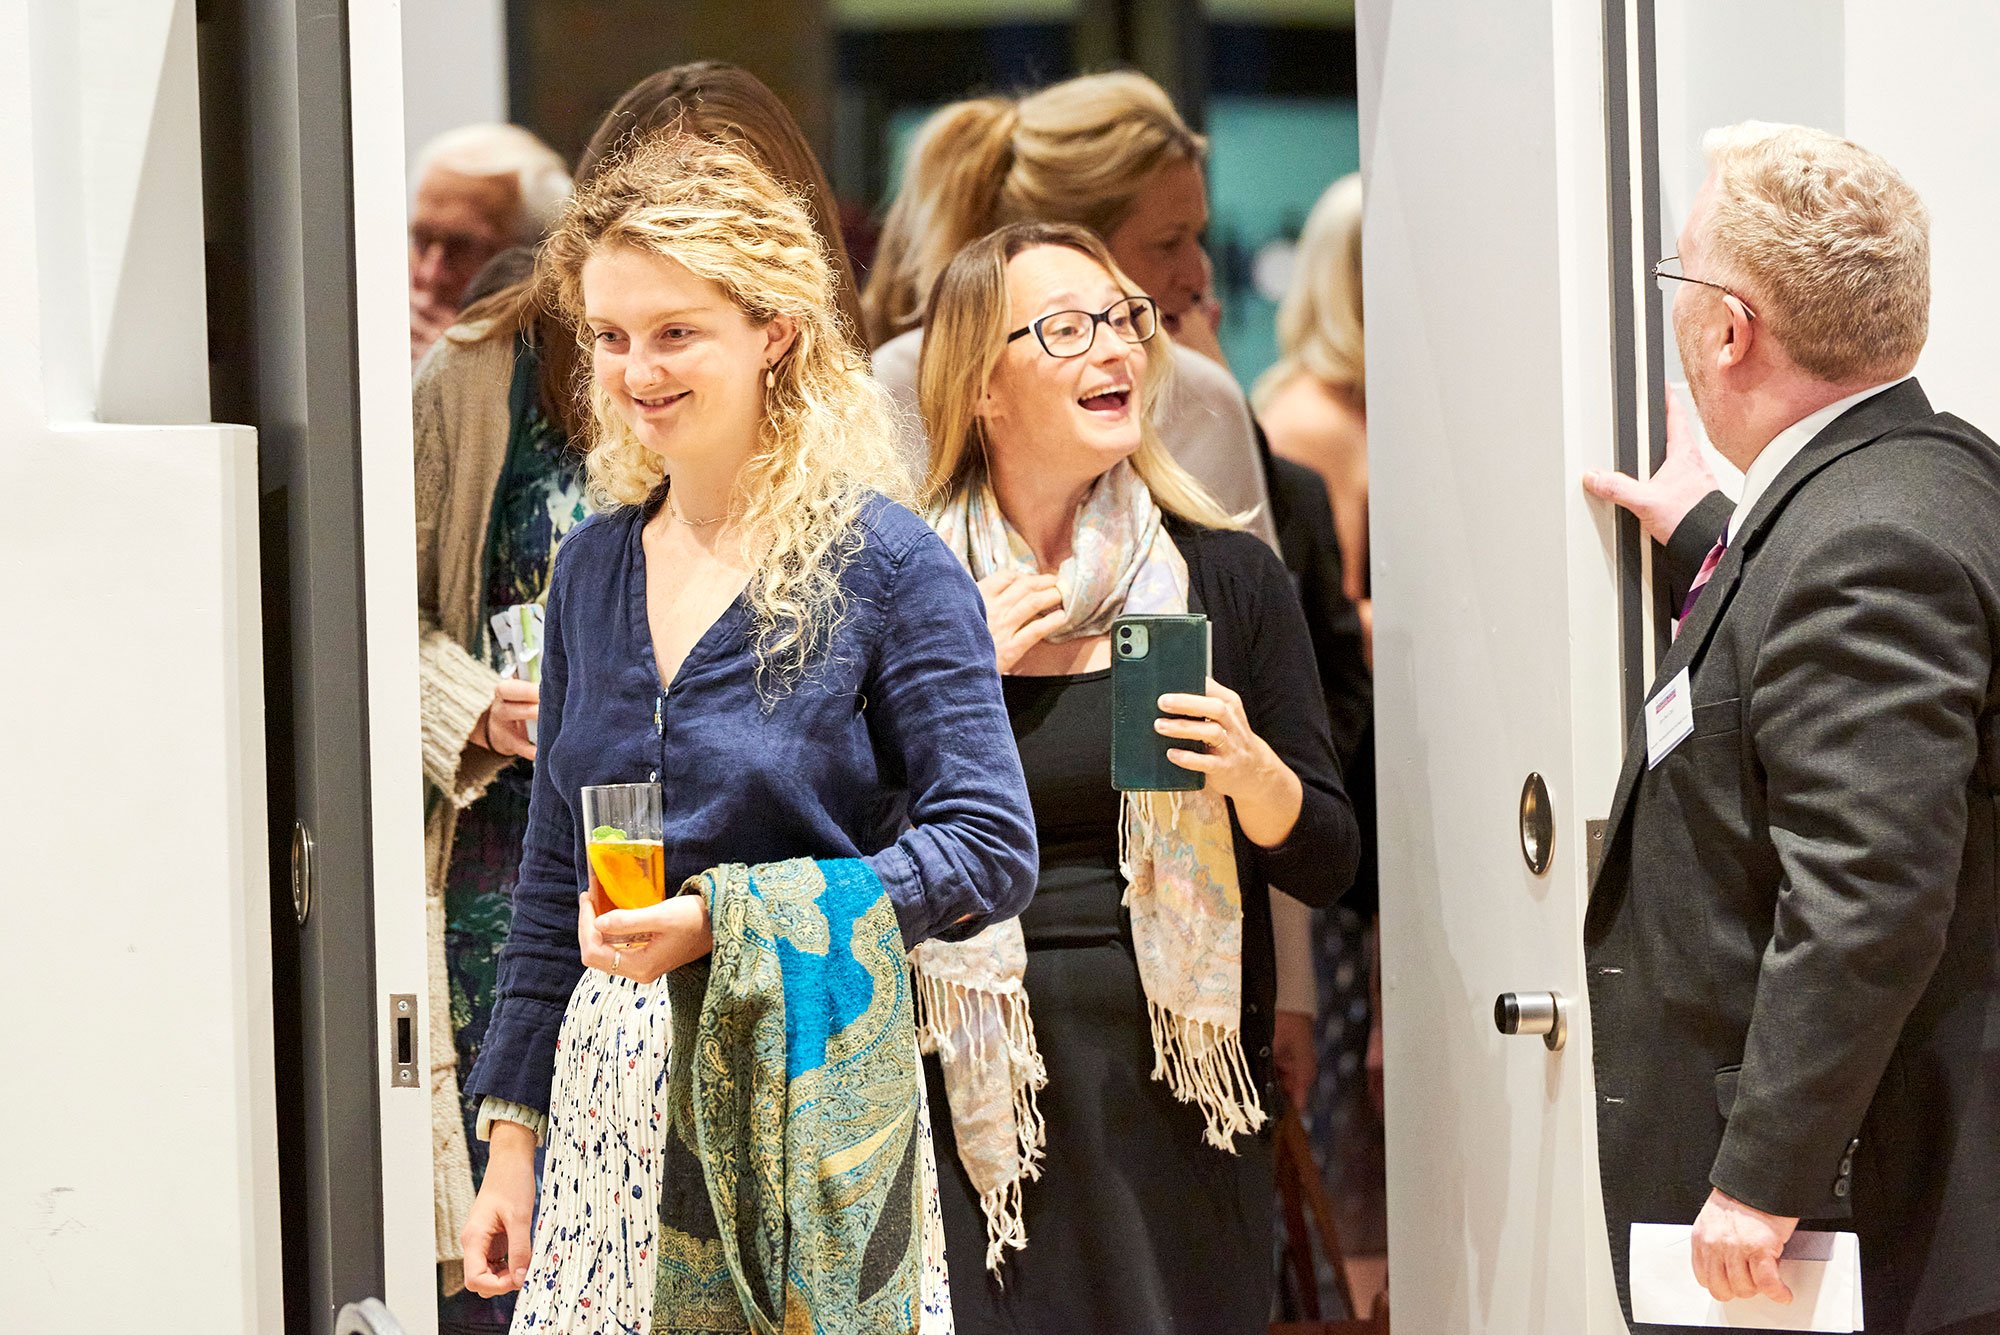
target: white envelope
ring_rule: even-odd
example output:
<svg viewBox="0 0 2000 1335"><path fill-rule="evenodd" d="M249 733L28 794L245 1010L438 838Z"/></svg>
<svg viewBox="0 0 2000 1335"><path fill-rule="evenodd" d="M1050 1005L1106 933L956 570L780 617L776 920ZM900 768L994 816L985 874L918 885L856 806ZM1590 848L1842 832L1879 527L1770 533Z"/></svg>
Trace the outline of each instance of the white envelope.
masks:
<svg viewBox="0 0 2000 1335"><path fill-rule="evenodd" d="M1858 1236L1850 1232L1795 1232L1779 1261L1780 1274L1795 1297L1788 1306L1760 1297L1718 1302L1696 1281L1691 1264L1691 1226L1635 1223L1631 1226L1629 1270L1633 1318L1638 1323L1725 1328L1854 1333L1864 1330Z"/></svg>

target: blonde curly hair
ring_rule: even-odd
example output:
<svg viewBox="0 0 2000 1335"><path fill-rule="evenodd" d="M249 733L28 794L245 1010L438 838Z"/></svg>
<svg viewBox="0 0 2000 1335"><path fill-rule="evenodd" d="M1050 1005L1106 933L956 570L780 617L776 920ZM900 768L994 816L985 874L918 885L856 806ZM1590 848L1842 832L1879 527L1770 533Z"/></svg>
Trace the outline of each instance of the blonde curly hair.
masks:
<svg viewBox="0 0 2000 1335"><path fill-rule="evenodd" d="M718 286L757 325L786 316L797 323L797 336L776 364L756 450L739 472L731 505L752 570L748 587L759 688L769 701L787 692L823 659L845 610L840 578L862 543L861 513L873 493L906 503L913 489L896 449L891 402L870 374L840 316L834 267L807 207L737 146L688 136L668 137L638 146L604 168L575 197L540 252L537 275L553 306L572 327L582 352L578 391L588 402L586 474L591 498L602 510L643 503L666 481L662 460L642 444L589 372L591 333L583 318L582 270L590 257L614 245L670 259Z"/></svg>

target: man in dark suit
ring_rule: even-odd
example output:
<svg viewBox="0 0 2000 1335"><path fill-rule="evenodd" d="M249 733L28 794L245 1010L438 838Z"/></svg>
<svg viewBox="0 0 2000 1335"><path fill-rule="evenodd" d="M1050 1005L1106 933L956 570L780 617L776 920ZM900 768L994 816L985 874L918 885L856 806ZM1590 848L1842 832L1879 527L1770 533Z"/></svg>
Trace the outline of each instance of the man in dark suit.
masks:
<svg viewBox="0 0 2000 1335"><path fill-rule="evenodd" d="M1870 1335L2000 1331L2000 538L2000 453L1986 435L1931 406L1910 373L1928 330L1928 218L1918 197L1882 159L1838 137L1795 127L1745 125L1709 137L1710 172L1681 235L1673 323L1694 401L1712 443L1747 475L1737 508L1597 475L1586 485L1633 508L1688 561L1706 545L1680 625L1631 738L1585 925L1604 1196L1619 1291L1630 1318L1629 1231L1633 1222L1692 1223L1695 1276L1716 1298L1789 1297L1776 1262L1798 1225L1858 1232Z"/></svg>

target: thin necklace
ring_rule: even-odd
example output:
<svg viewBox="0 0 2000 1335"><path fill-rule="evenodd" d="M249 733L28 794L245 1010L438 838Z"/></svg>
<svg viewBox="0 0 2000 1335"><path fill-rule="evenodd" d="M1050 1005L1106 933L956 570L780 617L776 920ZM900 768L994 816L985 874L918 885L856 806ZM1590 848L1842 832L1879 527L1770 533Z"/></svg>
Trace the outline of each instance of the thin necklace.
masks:
<svg viewBox="0 0 2000 1335"><path fill-rule="evenodd" d="M720 523L727 517L726 513L709 519L693 520L686 517L680 510L669 492L667 500L667 506L672 517L679 522L692 528L699 528L711 526Z"/></svg>

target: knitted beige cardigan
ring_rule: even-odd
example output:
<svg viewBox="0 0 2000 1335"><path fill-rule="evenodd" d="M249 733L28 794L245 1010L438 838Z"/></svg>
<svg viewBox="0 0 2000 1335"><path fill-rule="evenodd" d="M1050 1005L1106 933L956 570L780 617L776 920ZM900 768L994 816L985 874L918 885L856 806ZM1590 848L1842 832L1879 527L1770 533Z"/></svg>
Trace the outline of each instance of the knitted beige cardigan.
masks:
<svg viewBox="0 0 2000 1335"><path fill-rule="evenodd" d="M436 1247L443 1294L463 1289L460 1237L474 1194L463 1122L445 950L444 893L458 812L476 800L510 759L470 743L471 732L492 700L498 675L474 652L481 640L485 548L489 518L505 460L509 434L509 394L514 362L514 340L502 337L473 342L479 327L457 327L437 342L416 370L413 388L421 733L427 808L426 851L430 1073L433 1132Z"/></svg>

